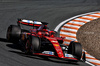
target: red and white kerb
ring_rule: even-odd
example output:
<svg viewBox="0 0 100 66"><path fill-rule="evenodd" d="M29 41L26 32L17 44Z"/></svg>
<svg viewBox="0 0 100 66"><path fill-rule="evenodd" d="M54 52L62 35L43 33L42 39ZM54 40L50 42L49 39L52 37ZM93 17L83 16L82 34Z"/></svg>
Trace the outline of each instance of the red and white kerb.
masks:
<svg viewBox="0 0 100 66"><path fill-rule="evenodd" d="M92 20L100 18L100 12L96 12L98 13L92 13L81 16L71 20L71 21L66 22L66 24L64 24L60 31L60 36L62 36L66 37L64 43L66 45L70 45L68 44L72 41L76 41L77 43L76 34L77 32L80 27L85 24L92 21ZM97 59L86 52L86 60L95 65L100 65L100 60Z"/></svg>

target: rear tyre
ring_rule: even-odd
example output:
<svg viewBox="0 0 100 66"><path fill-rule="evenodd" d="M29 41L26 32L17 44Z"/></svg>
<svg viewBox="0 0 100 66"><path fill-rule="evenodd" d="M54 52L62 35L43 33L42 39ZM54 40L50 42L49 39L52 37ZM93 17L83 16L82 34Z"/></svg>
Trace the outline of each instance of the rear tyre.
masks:
<svg viewBox="0 0 100 66"><path fill-rule="evenodd" d="M7 30L7 32L6 37L8 41L15 42L15 43L18 42L21 36L21 30L19 26L15 25L10 25Z"/></svg>
<svg viewBox="0 0 100 66"><path fill-rule="evenodd" d="M68 48L68 54L72 54L72 55L76 56L77 59L80 60L82 55L82 47L80 43L76 42L71 42Z"/></svg>

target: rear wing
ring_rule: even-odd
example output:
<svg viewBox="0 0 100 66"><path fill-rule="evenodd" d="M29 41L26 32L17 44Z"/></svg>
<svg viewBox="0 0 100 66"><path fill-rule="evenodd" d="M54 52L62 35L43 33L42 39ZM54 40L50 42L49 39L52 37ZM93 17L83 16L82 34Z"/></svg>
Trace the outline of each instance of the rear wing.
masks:
<svg viewBox="0 0 100 66"><path fill-rule="evenodd" d="M20 24L31 26L36 27L38 27L42 25L47 25L49 23L37 21L24 19L18 19L18 22L17 22L20 27Z"/></svg>

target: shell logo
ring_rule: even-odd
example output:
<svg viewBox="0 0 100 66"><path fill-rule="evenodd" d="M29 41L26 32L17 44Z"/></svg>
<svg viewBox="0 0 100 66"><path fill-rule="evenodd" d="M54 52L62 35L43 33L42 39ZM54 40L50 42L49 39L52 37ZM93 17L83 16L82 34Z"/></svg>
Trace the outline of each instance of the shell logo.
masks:
<svg viewBox="0 0 100 66"><path fill-rule="evenodd" d="M60 46L58 44L54 44L54 46Z"/></svg>

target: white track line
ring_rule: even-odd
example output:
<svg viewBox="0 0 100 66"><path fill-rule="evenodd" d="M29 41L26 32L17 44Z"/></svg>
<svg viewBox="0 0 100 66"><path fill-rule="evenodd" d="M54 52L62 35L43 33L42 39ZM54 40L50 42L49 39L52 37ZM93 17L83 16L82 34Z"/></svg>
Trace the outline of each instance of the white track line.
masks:
<svg viewBox="0 0 100 66"><path fill-rule="evenodd" d="M77 41L77 39L69 37L65 37L65 39L68 39L73 41Z"/></svg>
<svg viewBox="0 0 100 66"><path fill-rule="evenodd" d="M82 17L94 19L97 19L97 17L86 16L82 16Z"/></svg>
<svg viewBox="0 0 100 66"><path fill-rule="evenodd" d="M100 61L98 60L86 59L86 60L91 62L100 63Z"/></svg>
<svg viewBox="0 0 100 66"><path fill-rule="evenodd" d="M63 21L58 25L56 27L54 30L54 31L58 32L58 31L62 25L69 21L78 17L80 17L86 15L95 13L100 12L100 11L95 11L97 12L92 12L79 15L73 17Z"/></svg>
<svg viewBox="0 0 100 66"><path fill-rule="evenodd" d="M70 42L64 41L64 44L70 44Z"/></svg>
<svg viewBox="0 0 100 66"><path fill-rule="evenodd" d="M96 66L95 65L87 61L84 62L92 66Z"/></svg>
<svg viewBox="0 0 100 66"><path fill-rule="evenodd" d="M86 54L87 57L96 58L90 55Z"/></svg>
<svg viewBox="0 0 100 66"><path fill-rule="evenodd" d="M99 14L92 14L90 15L100 16Z"/></svg>
<svg viewBox="0 0 100 66"><path fill-rule="evenodd" d="M77 32L77 30L68 28L61 28L61 29L70 31Z"/></svg>
<svg viewBox="0 0 100 66"><path fill-rule="evenodd" d="M79 26L71 25L65 24L64 26L72 27L79 28L81 27Z"/></svg>
<svg viewBox="0 0 100 66"><path fill-rule="evenodd" d="M65 32L60 32L60 34L64 34L72 36L76 36L76 34Z"/></svg>
<svg viewBox="0 0 100 66"><path fill-rule="evenodd" d="M90 22L92 20L83 19L79 18L77 18L73 20L79 20L85 22L83 21L87 22Z"/></svg>
<svg viewBox="0 0 100 66"><path fill-rule="evenodd" d="M83 22L72 21L68 22L70 23L82 25L86 24Z"/></svg>

